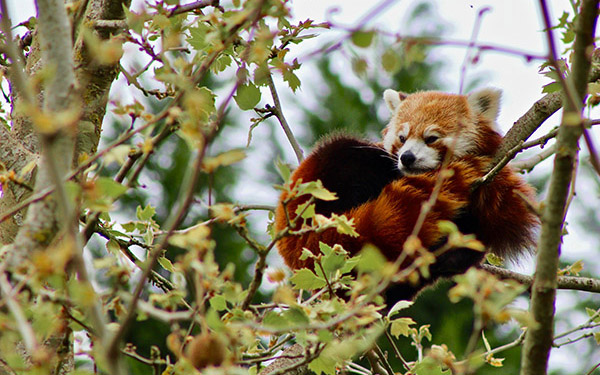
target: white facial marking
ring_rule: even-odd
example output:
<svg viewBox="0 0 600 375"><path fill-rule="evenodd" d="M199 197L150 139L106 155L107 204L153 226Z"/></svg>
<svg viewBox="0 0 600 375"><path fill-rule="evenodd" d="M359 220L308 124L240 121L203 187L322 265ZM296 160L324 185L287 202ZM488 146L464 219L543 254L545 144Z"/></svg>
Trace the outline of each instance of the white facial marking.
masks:
<svg viewBox="0 0 600 375"><path fill-rule="evenodd" d="M437 150L426 145L423 140L409 139L398 151L397 155L398 157L398 167L403 173L410 174L418 173L436 168L441 160ZM408 167L401 162L402 155L407 152L411 152L415 157L415 161Z"/></svg>
<svg viewBox="0 0 600 375"><path fill-rule="evenodd" d="M393 123L392 125L393 119L388 126L391 130L386 133L383 139L383 146L386 151L391 152L392 149L395 143L398 142L400 135L405 137L408 135L409 125L408 123L403 123L398 125L396 129L393 129Z"/></svg>
<svg viewBox="0 0 600 375"><path fill-rule="evenodd" d="M426 129L423 134L423 138L425 139L428 137L434 136L440 138L441 138L441 134L438 130L438 127L434 125L435 126L431 126Z"/></svg>

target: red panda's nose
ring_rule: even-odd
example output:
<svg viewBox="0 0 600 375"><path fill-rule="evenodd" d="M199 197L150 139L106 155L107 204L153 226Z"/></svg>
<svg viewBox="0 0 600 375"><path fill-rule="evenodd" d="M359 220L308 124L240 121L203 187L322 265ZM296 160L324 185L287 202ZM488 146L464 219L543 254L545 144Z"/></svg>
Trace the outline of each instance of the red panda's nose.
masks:
<svg viewBox="0 0 600 375"><path fill-rule="evenodd" d="M409 167L415 162L416 158L416 157L411 151L407 151L403 153L400 158L401 161L404 166Z"/></svg>

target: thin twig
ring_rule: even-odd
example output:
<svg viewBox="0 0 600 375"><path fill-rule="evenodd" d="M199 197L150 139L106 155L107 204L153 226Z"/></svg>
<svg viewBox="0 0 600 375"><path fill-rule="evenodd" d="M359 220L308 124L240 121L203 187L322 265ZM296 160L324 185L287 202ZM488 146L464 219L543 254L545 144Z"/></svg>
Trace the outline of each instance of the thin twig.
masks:
<svg viewBox="0 0 600 375"><path fill-rule="evenodd" d="M588 129L584 128L583 131L583 135L584 139L589 151L590 157L590 161L592 166L598 175L600 175L600 161L598 158L598 153L596 149L592 139L589 133Z"/></svg>
<svg viewBox="0 0 600 375"><path fill-rule="evenodd" d="M13 294L13 288L12 288L4 270L0 270L0 290L2 291L3 299L5 302L8 309L13 316L15 320L17 328L20 333L29 355L33 356L40 346L38 342L34 331L24 312Z"/></svg>
<svg viewBox="0 0 600 375"><path fill-rule="evenodd" d="M255 270L253 278L250 285L248 289L248 293L241 306L242 310L248 310L249 306L261 283L266 265L266 259L269 251L259 251L258 254L259 258L255 266Z"/></svg>
<svg viewBox="0 0 600 375"><path fill-rule="evenodd" d="M492 355L492 356L496 354L512 348L522 345L525 337L526 331L523 331L518 338L511 342L507 344L498 347L481 354L477 357L484 358ZM466 360L459 361L454 364L457 366L466 365L470 359L464 359Z"/></svg>
<svg viewBox="0 0 600 375"><path fill-rule="evenodd" d="M596 364L588 373L585 374L588 375L592 375L596 369L600 367L600 363Z"/></svg>
<svg viewBox="0 0 600 375"><path fill-rule="evenodd" d="M559 334L554 337L554 341L558 340L571 334L581 330L594 328L599 324L594 322L599 316L600 318L600 309L599 309L591 316L588 319L585 323Z"/></svg>
<svg viewBox="0 0 600 375"><path fill-rule="evenodd" d="M293 134L289 125L283 114L281 105L277 91L272 78L270 72L267 76L268 83L273 100L275 106L270 108L273 112L279 121L289 142L293 149L296 155L298 162L301 163L303 159L303 152L301 148Z"/></svg>
<svg viewBox="0 0 600 375"><path fill-rule="evenodd" d="M475 45L480 28L482 23L483 17L487 12L491 10L491 7L487 6L480 9L477 16L473 27L469 45L467 47L465 52L465 56L460 70L460 75L459 94L463 94L464 84L466 77L466 72L468 64L471 62L471 51Z"/></svg>
<svg viewBox="0 0 600 375"><path fill-rule="evenodd" d="M384 330L385 335L388 341L392 346L394 353L396 356L401 362L403 366L407 371L411 369L408 363L404 358L400 352L393 338L388 330L386 330L388 329Z"/></svg>
<svg viewBox="0 0 600 375"><path fill-rule="evenodd" d="M533 156L527 159L520 160L511 162L510 164L513 169L518 170L522 172L532 172L533 168L554 154L555 154L557 148L555 143L552 146L544 148L540 153Z"/></svg>
<svg viewBox="0 0 600 375"><path fill-rule="evenodd" d="M475 190L482 185L486 184L493 180L496 175L508 164L517 153L521 151L524 142L522 141L506 153L502 159L496 164L493 167L488 173L481 178L477 180L472 184L471 189Z"/></svg>
<svg viewBox="0 0 600 375"><path fill-rule="evenodd" d="M207 0L209 1L202 0L191 3L183 5L177 5L169 11L168 16L169 17L180 14L201 9L210 6L220 8L220 0Z"/></svg>
<svg viewBox="0 0 600 375"><path fill-rule="evenodd" d="M118 348L121 340L129 328L136 314L136 307L140 300L146 281L150 275L153 267L167 245L170 238L176 229L182 222L193 199L196 184L202 171L204 159L208 146L215 135L223 119L226 107L229 103L231 96L221 104L216 119L212 122L210 127L205 131L204 140L199 150L191 169L192 173L188 175L179 193L179 207L171 212L164 225L167 229L166 233L161 240L148 256L146 268L143 272L134 291L128 308L128 312L111 342L107 347L107 358L114 358L118 357ZM192 78L192 82L196 84L202 80L216 59L234 38L237 32L246 25L246 22L241 22L232 28L220 47L207 56ZM264 0L258 3L254 9L245 20L253 25L259 21ZM183 93L179 93L173 102L178 103L183 98Z"/></svg>

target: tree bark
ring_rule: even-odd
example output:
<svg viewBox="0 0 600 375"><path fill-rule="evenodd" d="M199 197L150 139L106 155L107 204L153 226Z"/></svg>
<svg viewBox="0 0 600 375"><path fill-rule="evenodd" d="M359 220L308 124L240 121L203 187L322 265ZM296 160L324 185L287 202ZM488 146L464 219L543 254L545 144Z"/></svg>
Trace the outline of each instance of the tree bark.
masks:
<svg viewBox="0 0 600 375"><path fill-rule="evenodd" d="M123 6L130 6L130 0L92 0L83 3L88 6L77 14L75 19L70 21L65 17L61 22L51 19L46 22L42 21L43 2L38 2L40 23L51 23L57 28L42 32L40 24L34 33L31 49L26 61L25 74L30 77L42 68L51 65L56 69L55 77L59 77L60 84L69 88L71 94L78 93L69 99L62 94L54 97L47 92L38 97L46 109L69 103L81 111L76 130L69 134L63 131L53 143L58 145L51 153L56 152L55 156L61 156L59 165L68 166L76 163L81 154L94 154L98 146L110 88L118 73L118 63L103 65L95 61L89 51L80 28L92 24L96 20L121 20L125 18ZM12 244L5 249L9 254L19 254L12 264L16 264L24 259L30 251L45 246L52 241L59 228L56 202L51 198L31 205L28 210L32 212L24 222L24 210L17 214L13 219L0 223L0 239L2 244ZM6 155L0 155L0 161L18 172L27 164L21 161L23 155L29 155L28 161L39 158L40 149L37 135L27 114L14 111L25 99L21 94L13 90L13 123L10 131L4 129L0 130L0 137L8 139L18 146L13 149L21 151ZM21 187L11 184L0 201L0 212L6 211L28 197ZM62 54L54 57L61 58L60 62L49 62L43 55L43 38L40 34L63 41L62 47L52 44L56 50L62 50ZM45 175L47 169L42 159L36 173L30 173L30 185L35 180L35 191L38 192L53 185L53 181ZM91 31L102 40L110 39L111 33L105 29ZM79 25L72 33L70 24ZM59 6L64 11L64 3L57 0ZM51 97L49 103L44 102L46 97ZM74 140L72 133L76 133Z"/></svg>
<svg viewBox="0 0 600 375"><path fill-rule="evenodd" d="M0 243L6 245L1 249L5 255L2 266L11 271L27 259L34 251L45 248L54 241L61 228L70 227L72 233L77 233L76 216L73 210L68 210L68 202L62 186L65 177L83 154L91 155L97 151L110 88L118 73L118 62L103 64L96 61L83 37L82 28L94 24L94 20L121 20L125 19L124 6L130 6L130 0L97 0L81 1L82 7L70 19L63 0L37 0L38 21L29 53L24 63L17 54L13 54L11 70L12 123L10 128L0 127L0 135L3 145L10 145L0 152L0 161L8 168L18 173L30 162L39 160L38 166L27 175L27 185L34 186L34 194L55 186L55 193L43 200L34 203L10 219L0 224ZM57 354L57 363L53 373L64 374L73 372L72 345L65 346L63 342L72 342L69 336L63 340L55 337L44 343L48 352ZM4 186L3 196L0 200L0 213L25 200L30 194L22 186L11 184ZM39 93L31 94L27 82L31 76L42 71L49 75ZM100 41L113 37L107 29L90 30ZM32 113L50 120L45 128L31 120ZM0 365L0 374L10 373L10 369ZM10 27L2 27L8 39ZM3 22L9 19L3 16Z"/></svg>
<svg viewBox="0 0 600 375"><path fill-rule="evenodd" d="M532 291L530 310L538 325L528 328L521 357L521 375L539 375L547 373L548 360L553 339L553 331L558 262L567 198L578 151L578 142L583 130L583 120L581 116L581 104L586 95L588 77L590 69L596 21L598 14L598 0L583 0L575 29L576 34L572 68L568 83L574 90L569 93L573 96L563 95L563 115L557 138L557 150L548 195L542 217L542 226L537 252L537 262ZM543 0L540 3L545 7Z"/></svg>

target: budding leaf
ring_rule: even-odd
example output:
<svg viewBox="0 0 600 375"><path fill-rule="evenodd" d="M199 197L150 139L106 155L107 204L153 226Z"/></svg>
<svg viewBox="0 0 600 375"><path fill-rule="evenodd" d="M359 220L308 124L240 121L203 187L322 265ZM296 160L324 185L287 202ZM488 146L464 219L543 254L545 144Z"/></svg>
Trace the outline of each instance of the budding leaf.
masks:
<svg viewBox="0 0 600 375"><path fill-rule="evenodd" d="M410 318L399 318L392 321L390 327L390 333L397 338L404 336L409 337L411 332L410 325L416 324L416 322Z"/></svg>
<svg viewBox="0 0 600 375"><path fill-rule="evenodd" d="M155 208L148 204L147 206L142 209L139 205L136 210L136 215L139 221L147 221L151 219L154 216L155 212Z"/></svg>

